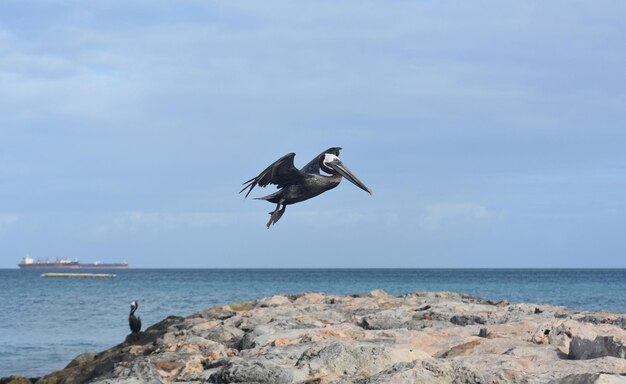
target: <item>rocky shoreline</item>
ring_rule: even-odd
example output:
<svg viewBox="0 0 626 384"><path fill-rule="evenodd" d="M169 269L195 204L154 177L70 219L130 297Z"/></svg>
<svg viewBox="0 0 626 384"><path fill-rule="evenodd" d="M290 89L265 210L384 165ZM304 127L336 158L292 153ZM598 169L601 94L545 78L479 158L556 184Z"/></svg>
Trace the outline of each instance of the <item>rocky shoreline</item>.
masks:
<svg viewBox="0 0 626 384"><path fill-rule="evenodd" d="M495 302L461 294L445 292L412 293L396 297L376 289L368 294L344 296L315 293L271 296L258 301L212 307L187 317L168 317L138 335L129 335L123 343L103 352L81 354L64 369L36 379L13 377L0 379L0 384L151 383L303 383L311 384L448 383L626 383L626 315L601 312L584 312L556 306L531 304L510 304L506 301Z"/></svg>

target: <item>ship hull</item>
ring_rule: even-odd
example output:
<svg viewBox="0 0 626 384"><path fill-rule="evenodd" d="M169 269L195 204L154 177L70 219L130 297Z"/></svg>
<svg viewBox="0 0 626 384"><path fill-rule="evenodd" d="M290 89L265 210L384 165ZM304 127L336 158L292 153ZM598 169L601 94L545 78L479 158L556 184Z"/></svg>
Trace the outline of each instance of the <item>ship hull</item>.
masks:
<svg viewBox="0 0 626 384"><path fill-rule="evenodd" d="M99 270L106 269L128 269L128 265L126 264L81 264L78 269L95 269Z"/></svg>
<svg viewBox="0 0 626 384"><path fill-rule="evenodd" d="M40 263L38 264L18 264L19 268L22 269L35 269L39 270L44 269L80 269L80 265L76 264L70 265L65 264L45 263Z"/></svg>

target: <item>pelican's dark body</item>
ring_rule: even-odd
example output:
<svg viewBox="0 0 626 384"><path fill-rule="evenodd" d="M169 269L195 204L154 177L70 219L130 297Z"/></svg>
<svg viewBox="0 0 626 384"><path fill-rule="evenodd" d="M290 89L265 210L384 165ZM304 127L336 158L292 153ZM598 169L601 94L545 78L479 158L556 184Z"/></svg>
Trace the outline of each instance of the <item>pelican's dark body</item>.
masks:
<svg viewBox="0 0 626 384"><path fill-rule="evenodd" d="M370 190L348 170L338 157L341 147L332 147L317 156L300 170L296 169L293 162L296 153L290 153L282 157L270 165L256 177L246 181L240 193L247 189L246 198L256 185L264 187L271 183L277 185L280 189L274 193L255 199L265 200L277 204L276 210L270 213L271 217L267 224L268 228L279 220L288 205L294 204L312 198L338 186L343 176L362 189L371 194ZM319 171L324 171L330 175L322 175Z"/></svg>
<svg viewBox="0 0 626 384"><path fill-rule="evenodd" d="M265 200L276 204L281 203L285 205L289 205L301 202L317 196L325 192L338 186L341 181L341 176L337 175L328 176L313 174L306 174L301 183L293 185L289 185L274 193L263 197L257 198L255 199Z"/></svg>

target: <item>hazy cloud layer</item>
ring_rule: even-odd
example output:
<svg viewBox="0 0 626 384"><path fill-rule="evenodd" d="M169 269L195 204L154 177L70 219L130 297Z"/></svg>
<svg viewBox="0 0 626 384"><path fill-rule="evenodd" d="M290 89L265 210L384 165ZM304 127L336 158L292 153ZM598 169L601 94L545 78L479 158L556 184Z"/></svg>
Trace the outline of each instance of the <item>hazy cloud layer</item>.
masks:
<svg viewBox="0 0 626 384"><path fill-rule="evenodd" d="M10 214L0 213L0 232L1 232L9 228L15 224L19 221L19 215L14 214Z"/></svg>
<svg viewBox="0 0 626 384"><path fill-rule="evenodd" d="M475 222L481 221L493 218L495 214L491 212L485 207L481 205L468 203L462 204L457 203L453 204L448 203L446 204L432 204L425 207L425 212L423 216L418 218L418 222L421 227L432 230L442 229L442 227L453 225L471 225Z"/></svg>

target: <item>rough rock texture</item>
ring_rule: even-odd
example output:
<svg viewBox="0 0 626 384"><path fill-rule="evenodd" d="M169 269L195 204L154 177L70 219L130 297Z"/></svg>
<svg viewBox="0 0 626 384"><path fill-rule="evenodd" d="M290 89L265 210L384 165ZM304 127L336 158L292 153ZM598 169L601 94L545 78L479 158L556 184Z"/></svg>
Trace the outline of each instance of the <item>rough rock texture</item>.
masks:
<svg viewBox="0 0 626 384"><path fill-rule="evenodd" d="M424 383L626 383L626 315L580 312L561 307L488 301L456 293L413 293L401 296L393 296L376 289L367 295L338 296L316 293L293 295L277 295L260 300L209 308L187 318L170 317L137 335L130 335L124 343L100 353L80 355L64 369L39 379L39 384L87 383L109 384L128 383L335 383L339 384ZM0 383L21 383L20 378L4 378Z"/></svg>

